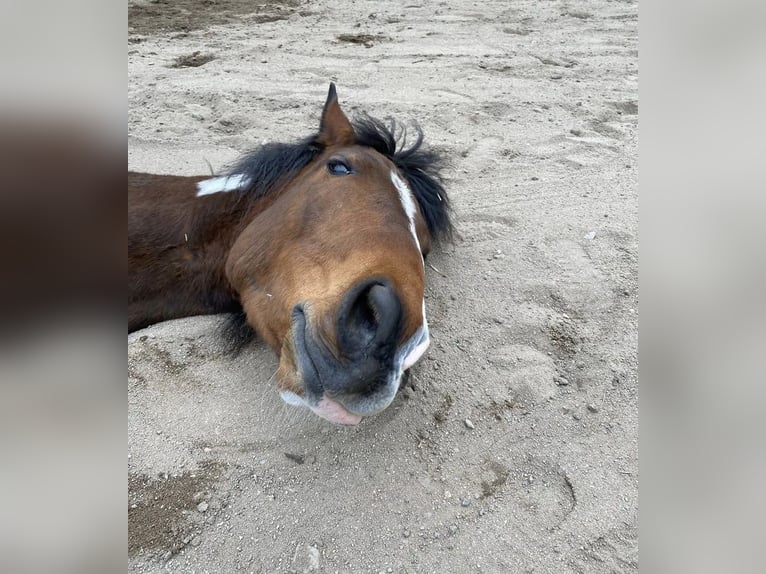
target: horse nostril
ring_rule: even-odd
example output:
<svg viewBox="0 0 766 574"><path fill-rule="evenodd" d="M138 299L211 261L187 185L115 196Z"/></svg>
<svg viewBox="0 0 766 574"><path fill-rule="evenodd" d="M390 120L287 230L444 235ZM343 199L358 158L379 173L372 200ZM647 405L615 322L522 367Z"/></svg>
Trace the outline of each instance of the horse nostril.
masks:
<svg viewBox="0 0 766 574"><path fill-rule="evenodd" d="M377 325L375 337L373 342L381 344L391 339L397 329L401 319L401 304L395 292L390 287L383 285L373 285L370 289L367 296L369 308L372 309Z"/></svg>
<svg viewBox="0 0 766 574"><path fill-rule="evenodd" d="M346 313L341 319L341 327L339 335L344 349L352 350L383 346L392 341L397 337L402 317L401 303L396 293L390 286L372 281L353 288L347 297Z"/></svg>

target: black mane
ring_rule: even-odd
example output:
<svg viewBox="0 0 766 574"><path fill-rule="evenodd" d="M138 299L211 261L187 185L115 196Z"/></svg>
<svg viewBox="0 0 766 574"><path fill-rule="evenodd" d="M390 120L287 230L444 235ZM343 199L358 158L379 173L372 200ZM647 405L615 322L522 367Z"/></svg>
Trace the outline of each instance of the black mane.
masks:
<svg viewBox="0 0 766 574"><path fill-rule="evenodd" d="M291 144L279 143L268 143L242 157L225 171L226 175L242 174L248 176L250 182L248 186L241 190L242 196L254 200L264 196L277 187L279 183L290 179L297 175L304 167L313 161L320 155L324 148L318 139L318 135L314 135L299 142Z"/></svg>
<svg viewBox="0 0 766 574"><path fill-rule="evenodd" d="M443 161L437 152L422 147L423 133L419 126L415 125L416 140L407 147L407 130L391 119L388 125L368 115L353 121L357 144L370 147L390 159L408 182L432 237L435 241L452 236L452 225L450 217L450 203L439 174ZM251 200L258 199L278 187L278 184L293 177L321 154L324 148L316 134L299 142L291 144L269 143L246 155L226 170L226 174L243 174L249 177L250 184L241 191L242 197Z"/></svg>

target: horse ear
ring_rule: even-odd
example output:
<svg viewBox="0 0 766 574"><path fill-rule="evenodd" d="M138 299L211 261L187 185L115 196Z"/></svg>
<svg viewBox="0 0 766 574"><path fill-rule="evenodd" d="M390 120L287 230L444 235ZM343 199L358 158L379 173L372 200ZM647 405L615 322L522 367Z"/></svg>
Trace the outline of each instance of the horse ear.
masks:
<svg viewBox="0 0 766 574"><path fill-rule="evenodd" d="M335 84L331 82L327 98L324 108L320 124L319 137L319 141L326 146L339 145L350 145L355 141L356 135L350 122L340 107L338 102Z"/></svg>

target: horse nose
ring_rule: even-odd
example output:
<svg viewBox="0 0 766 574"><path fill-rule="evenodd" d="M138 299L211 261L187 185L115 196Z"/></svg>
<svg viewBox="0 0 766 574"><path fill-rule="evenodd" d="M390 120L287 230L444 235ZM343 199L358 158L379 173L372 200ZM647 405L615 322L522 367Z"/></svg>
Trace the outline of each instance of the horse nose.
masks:
<svg viewBox="0 0 766 574"><path fill-rule="evenodd" d="M395 348L402 322L402 304L396 292L388 283L373 279L360 282L349 291L342 307L339 325L339 343L344 352L350 359L360 354L375 356L379 353L387 354Z"/></svg>

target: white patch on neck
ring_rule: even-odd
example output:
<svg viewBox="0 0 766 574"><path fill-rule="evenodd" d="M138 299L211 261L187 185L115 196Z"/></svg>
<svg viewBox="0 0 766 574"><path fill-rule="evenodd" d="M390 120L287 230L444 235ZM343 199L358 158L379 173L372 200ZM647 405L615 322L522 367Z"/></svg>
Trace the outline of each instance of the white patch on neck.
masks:
<svg viewBox="0 0 766 574"><path fill-rule="evenodd" d="M250 179L243 174L232 174L234 175L216 177L211 179L201 181L197 183L197 197L223 192L227 192L244 189L249 183Z"/></svg>
<svg viewBox="0 0 766 574"><path fill-rule="evenodd" d="M415 224L416 207L411 190L408 184L403 180L399 176L395 171L391 171L391 180L399 192L400 200L407 216L409 221L409 227L414 239L422 260L422 250L417 235Z"/></svg>

